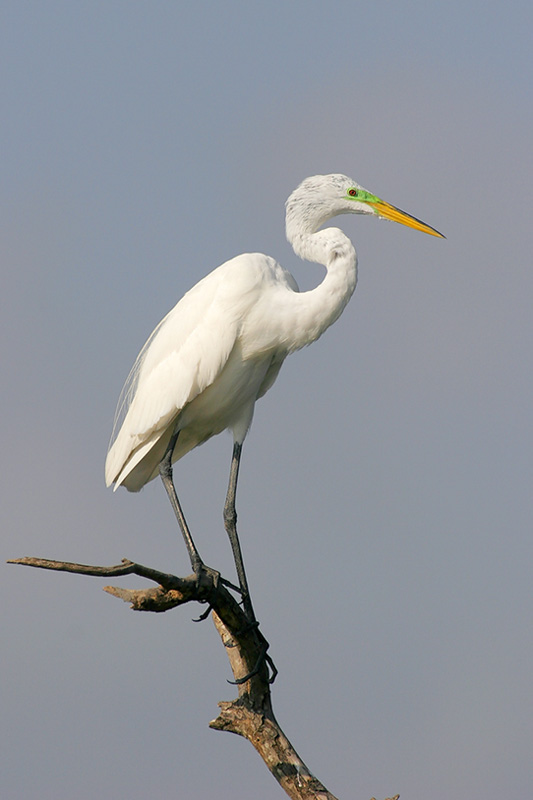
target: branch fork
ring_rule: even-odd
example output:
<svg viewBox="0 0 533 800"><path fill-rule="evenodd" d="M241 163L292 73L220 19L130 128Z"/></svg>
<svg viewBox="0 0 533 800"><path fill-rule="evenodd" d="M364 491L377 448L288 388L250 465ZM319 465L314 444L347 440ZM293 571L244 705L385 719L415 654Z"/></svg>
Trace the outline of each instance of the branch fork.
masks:
<svg viewBox="0 0 533 800"><path fill-rule="evenodd" d="M38 568L106 578L136 575L154 582L158 586L142 589L130 589L113 586L103 587L107 593L128 603L133 610L161 613L193 601L207 603L216 629L226 650L238 692L236 700L219 702L220 714L208 724L214 730L233 732L249 740L291 800L337 800L311 772L299 756L279 725L273 713L270 685L276 673L272 662L267 654L268 643L256 624L251 624L242 607L229 590L232 585L210 569L184 577L179 577L124 559L117 565L107 567L95 566L37 558L25 557L7 562ZM397 795L391 800L399 800Z"/></svg>

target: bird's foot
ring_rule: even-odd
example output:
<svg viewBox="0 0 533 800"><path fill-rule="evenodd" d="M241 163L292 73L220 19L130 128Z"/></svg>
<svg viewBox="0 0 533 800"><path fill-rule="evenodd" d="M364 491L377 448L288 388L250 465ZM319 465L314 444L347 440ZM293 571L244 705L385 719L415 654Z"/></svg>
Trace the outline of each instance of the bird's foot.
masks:
<svg viewBox="0 0 533 800"><path fill-rule="evenodd" d="M202 587L209 590L209 598L199 602L205 602L209 604L207 609L197 618L192 621L198 622L205 620L216 604L219 588L221 586L228 588L242 596L242 590L230 581L222 577L218 571L206 565L201 561L194 564L194 573L196 577L196 587L199 591ZM251 624L255 624L255 617L248 598L248 607L251 611ZM246 616L250 618L245 605L245 609Z"/></svg>
<svg viewBox="0 0 533 800"><path fill-rule="evenodd" d="M259 630L259 623L254 616L252 620L248 621L245 625L233 634L236 640L248 634L252 631L256 631L255 635L259 641L260 649L255 665L246 675L234 681L228 681L228 683L236 685L241 685L259 673L265 664L267 671L267 681L270 685L275 681L278 671L270 655L268 655L269 643ZM238 647L238 641L224 642L226 648Z"/></svg>
<svg viewBox="0 0 533 800"><path fill-rule="evenodd" d="M196 577L196 586L198 591L203 588L208 589L208 599L199 602L204 602L208 603L207 609L197 618L192 621L197 622L203 621L208 617L216 602L217 597L220 584L226 583L221 577L219 572L199 561L193 565L194 573Z"/></svg>
<svg viewBox="0 0 533 800"><path fill-rule="evenodd" d="M247 633L252 630L257 630L259 627L259 623L256 619L252 622L249 622L241 628L234 633L235 637L241 637ZM238 646L238 642L236 640L235 642L225 643L226 648L232 648ZM261 638L263 638L261 634Z"/></svg>
<svg viewBox="0 0 533 800"><path fill-rule="evenodd" d="M242 685L260 672L265 664L266 666L268 675L267 680L268 684L272 684L277 677L278 671L272 659L268 654L269 644L265 639L255 665L251 671L244 676L233 681L228 680L227 683L234 685Z"/></svg>

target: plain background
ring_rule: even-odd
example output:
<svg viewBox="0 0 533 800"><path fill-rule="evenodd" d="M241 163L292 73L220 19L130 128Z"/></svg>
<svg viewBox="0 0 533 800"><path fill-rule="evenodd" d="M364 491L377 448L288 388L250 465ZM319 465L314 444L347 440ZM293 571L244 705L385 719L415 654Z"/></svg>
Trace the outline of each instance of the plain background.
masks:
<svg viewBox="0 0 533 800"><path fill-rule="evenodd" d="M358 247L360 276L357 292L339 322L313 347L290 357L272 391L260 402L244 452L238 502L240 529L255 605L279 671L273 698L278 719L313 772L340 798L381 798L400 792L403 800L527 798L533 781L532 624L532 266L531 261L532 3L438 2L78 2L6 0L0 13L1 159L2 559L31 555L98 564L115 564L124 556L179 575L189 572L186 554L159 481L137 495L105 490L103 464L117 397L136 354L159 319L203 274L239 252L258 250L277 257L307 289L322 279L322 268L297 261L284 239L283 203L305 175L338 171L447 234L446 242L375 219L344 217L339 221ZM246 741L207 729L220 700L234 697L227 661L210 621L194 626L192 606L160 616L137 614L102 592L100 580L2 566L1 793L3 800L177 797L270 800L283 794ZM232 576L232 563L221 519L232 441L224 434L188 456L174 471L185 510L206 562Z"/></svg>

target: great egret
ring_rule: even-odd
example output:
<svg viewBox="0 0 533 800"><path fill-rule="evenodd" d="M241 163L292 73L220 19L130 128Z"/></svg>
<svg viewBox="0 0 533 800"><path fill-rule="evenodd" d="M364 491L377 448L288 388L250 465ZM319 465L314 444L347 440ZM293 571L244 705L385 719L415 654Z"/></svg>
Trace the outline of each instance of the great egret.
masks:
<svg viewBox="0 0 533 800"><path fill-rule="evenodd" d="M272 258L258 253L240 255L224 263L197 283L160 322L137 357L119 401L113 435L105 467L106 483L136 491L160 474L173 507L196 575L205 567L186 523L172 479L172 463L222 430L232 429L234 442L228 489L224 509L224 524L232 546L244 608L250 619L254 619L237 531L235 500L242 445L251 424L255 403L273 384L287 355L315 341L341 314L354 291L357 278L357 257L352 243L338 227L320 228L328 219L345 213L366 214L386 218L441 238L438 231L375 196L345 175L331 174L306 178L290 196L286 204L286 232L288 240L299 257L326 266L326 276L315 289L301 293L293 276Z"/></svg>

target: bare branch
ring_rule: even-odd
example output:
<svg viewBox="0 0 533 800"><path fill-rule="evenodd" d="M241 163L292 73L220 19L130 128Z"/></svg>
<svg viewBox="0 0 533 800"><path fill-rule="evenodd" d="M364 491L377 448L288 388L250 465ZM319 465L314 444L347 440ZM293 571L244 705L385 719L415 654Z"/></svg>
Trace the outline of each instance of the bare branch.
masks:
<svg viewBox="0 0 533 800"><path fill-rule="evenodd" d="M23 558L8 560L7 563L23 565L44 569L61 571L94 576L100 576L115 577L123 575L132 574L136 565L127 559L123 559L121 564L109 567L92 566L74 563L31 557L23 557Z"/></svg>
<svg viewBox="0 0 533 800"><path fill-rule="evenodd" d="M267 652L269 645L256 623L250 624L245 612L227 587L235 588L215 571L208 568L198 576L194 574L182 578L124 559L117 565L105 567L27 557L8 561L14 564L99 577L120 577L133 574L155 582L159 586L143 589L131 589L109 586L103 587L106 592L130 604L133 610L161 613L191 601L209 604L215 626L225 648L238 690L237 700L219 702L220 714L210 725L212 729L235 733L249 740L291 800L337 800L312 773L300 757L280 727L273 713L270 685L275 675L269 670L275 670ZM391 800L399 800L397 795Z"/></svg>
<svg viewBox="0 0 533 800"><path fill-rule="evenodd" d="M88 565L30 557L9 560L7 563L23 565L44 569L60 571L99 577L117 577L134 574L159 583L166 588L184 588L186 584L190 583L191 579L196 581L196 576L181 578L147 567L124 558L119 565L107 567Z"/></svg>
<svg viewBox="0 0 533 800"><path fill-rule="evenodd" d="M161 613L188 602L183 593L172 589L167 590L160 586L155 588L151 588L142 590L132 590L119 587L105 586L104 591L130 604L133 610Z"/></svg>
<svg viewBox="0 0 533 800"><path fill-rule="evenodd" d="M218 717L209 723L211 728L235 733L249 740L261 757L270 771L290 798L294 800L337 800L310 771L281 729L273 713L269 684L259 680L254 682L253 680L239 685L239 698L235 701L218 703L221 711ZM213 621L226 649L236 682L249 670L250 662L243 658L243 653L238 641L214 610Z"/></svg>

